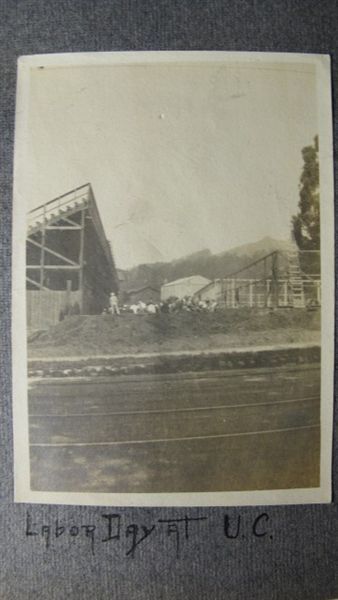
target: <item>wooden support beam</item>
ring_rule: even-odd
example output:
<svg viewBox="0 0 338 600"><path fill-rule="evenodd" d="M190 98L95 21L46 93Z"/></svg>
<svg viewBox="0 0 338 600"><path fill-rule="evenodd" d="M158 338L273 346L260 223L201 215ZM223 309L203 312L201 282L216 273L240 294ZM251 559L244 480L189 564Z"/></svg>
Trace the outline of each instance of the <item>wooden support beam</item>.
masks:
<svg viewBox="0 0 338 600"><path fill-rule="evenodd" d="M272 271L273 293L273 306L277 308L278 308L279 304L279 269L278 252L274 252L276 253L272 256Z"/></svg>
<svg viewBox="0 0 338 600"><path fill-rule="evenodd" d="M38 281L34 280L27 276L26 277L26 281L27 281L33 285L35 285L38 289L46 291L49 291L49 288L46 287L41 285Z"/></svg>
<svg viewBox="0 0 338 600"><path fill-rule="evenodd" d="M74 261L55 251L49 248L44 244L46 243L40 244L40 243L33 240L29 237L27 237L27 242L28 242L34 245L39 248L44 250L44 254L46 252L58 258L71 265L76 265L77 267L77 263Z"/></svg>
<svg viewBox="0 0 338 600"><path fill-rule="evenodd" d="M66 270L78 270L80 269L80 265L48 265L44 264L44 270L61 270L59 269ZM41 265L33 265L27 264L26 267L28 270L31 269L41 269Z"/></svg>
<svg viewBox="0 0 338 600"><path fill-rule="evenodd" d="M57 216L60 217L58 220L68 224L67 226L63 225L58 225L54 223L53 225L48 225L45 229L54 230L77 230L81 229L81 225L72 219L68 217L64 216L63 217L61 212L61 214Z"/></svg>
<svg viewBox="0 0 338 600"><path fill-rule="evenodd" d="M250 263L246 266L229 274L225 275L226 276L224 277L229 279L234 277L259 263L263 262L264 261L269 258L277 252L275 251L272 252Z"/></svg>
<svg viewBox="0 0 338 600"><path fill-rule="evenodd" d="M41 240L42 240L41 244L40 263L40 287L43 287L44 279L44 267L45 247L45 230L46 222L45 211L45 207L44 205L43 214L43 223L41 235Z"/></svg>
<svg viewBox="0 0 338 600"><path fill-rule="evenodd" d="M72 286L72 282L71 280L67 280L66 283L66 304L67 306L70 305L71 302L70 302Z"/></svg>
<svg viewBox="0 0 338 600"><path fill-rule="evenodd" d="M59 226L53 225L55 226L50 225L45 227L46 230L51 230L66 231L79 230L82 228L79 226Z"/></svg>
<svg viewBox="0 0 338 600"><path fill-rule="evenodd" d="M249 285L249 306L252 307L253 307L254 302L252 301L254 300L253 295L253 280L250 280Z"/></svg>
<svg viewBox="0 0 338 600"><path fill-rule="evenodd" d="M269 296L269 287L267 279L267 269L266 258L264 258L263 264L264 276L263 274L264 282L264 306L266 307L268 306Z"/></svg>
<svg viewBox="0 0 338 600"><path fill-rule="evenodd" d="M79 296L80 312L83 313L84 309L84 246L85 224L85 216L86 209L81 210L81 225L80 238L79 259L78 261L80 266L79 277Z"/></svg>
<svg viewBox="0 0 338 600"><path fill-rule="evenodd" d="M79 229L81 226L81 225L72 219L71 219L68 217L64 217L61 215L60 221L61 220L68 223L73 226L75 226Z"/></svg>

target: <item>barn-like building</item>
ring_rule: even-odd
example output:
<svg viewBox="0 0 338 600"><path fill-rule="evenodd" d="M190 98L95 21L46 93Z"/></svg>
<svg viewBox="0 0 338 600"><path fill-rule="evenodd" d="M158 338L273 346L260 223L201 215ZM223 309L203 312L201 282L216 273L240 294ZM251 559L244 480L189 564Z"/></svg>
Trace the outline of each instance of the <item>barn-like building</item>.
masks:
<svg viewBox="0 0 338 600"><path fill-rule="evenodd" d="M91 185L88 183L50 201L29 212L26 251L27 324L29 329L44 329L58 322L70 314L98 314L109 305L109 294L113 291L118 293L118 278L110 245L105 234Z"/></svg>

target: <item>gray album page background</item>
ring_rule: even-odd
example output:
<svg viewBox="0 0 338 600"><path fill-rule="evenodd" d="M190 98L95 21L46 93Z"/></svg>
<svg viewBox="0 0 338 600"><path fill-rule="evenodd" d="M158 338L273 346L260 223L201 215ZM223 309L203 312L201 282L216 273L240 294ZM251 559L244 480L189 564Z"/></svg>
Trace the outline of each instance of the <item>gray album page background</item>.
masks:
<svg viewBox="0 0 338 600"><path fill-rule="evenodd" d="M1 454L0 469L0 599L77 599L157 600L238 599L281 600L285 599L328 600L338 598L338 577L337 436L334 436L333 503L329 505L271 507L162 509L24 505L13 504L13 452L12 435L10 325L12 181L16 71L16 62L19 55L64 52L142 50L228 50L326 53L332 56L333 88L337 86L337 10L333 1L277 2L243 0L238 2L212 1L207 2L123 1L8 1L0 0L0 97L1 289L1 392L0 435ZM169 535L166 526L157 531L160 519L183 519L187 517L204 519L190 525L188 539L183 523L177 527L179 533ZM138 526L138 539L142 538L143 527L150 528L156 523L156 532L130 552L132 538ZM106 540L110 513L121 526L110 533L117 538ZM239 524L241 534L235 539L230 539Z"/></svg>

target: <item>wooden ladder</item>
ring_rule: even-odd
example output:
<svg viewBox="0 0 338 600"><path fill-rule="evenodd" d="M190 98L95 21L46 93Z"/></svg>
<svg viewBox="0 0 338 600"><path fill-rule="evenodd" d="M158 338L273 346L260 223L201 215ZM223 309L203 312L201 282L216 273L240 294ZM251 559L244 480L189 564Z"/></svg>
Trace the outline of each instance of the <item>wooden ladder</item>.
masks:
<svg viewBox="0 0 338 600"><path fill-rule="evenodd" d="M304 285L301 271L299 261L299 257L298 250L294 249L296 250L291 250L287 253L288 257L289 265L289 283L291 291L291 296L292 306L295 308L305 308L305 302Z"/></svg>

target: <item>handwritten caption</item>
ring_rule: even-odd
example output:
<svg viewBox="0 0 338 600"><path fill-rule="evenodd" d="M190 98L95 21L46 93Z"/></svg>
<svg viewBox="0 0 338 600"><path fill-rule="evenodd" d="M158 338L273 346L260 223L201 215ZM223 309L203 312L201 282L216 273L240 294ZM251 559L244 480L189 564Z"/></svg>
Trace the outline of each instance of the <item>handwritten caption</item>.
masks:
<svg viewBox="0 0 338 600"><path fill-rule="evenodd" d="M158 535L170 541L177 558L180 557L182 544L187 544L192 537L203 535L203 529L209 520L208 516L185 516L181 518L159 518L147 525L140 522L130 522L122 515L118 513L102 513L97 519L95 523L81 524L65 524L56 519L51 523L37 523L27 510L26 519L25 534L26 538L42 541L46 550L57 544L59 540L67 538L73 541L77 539L85 539L88 543L93 556L98 544L113 544L124 553L126 557L134 558L142 545L148 540ZM271 519L266 512L261 512L253 518L244 520L241 515L231 516L225 512L216 522L216 527L222 538L229 541L246 540L251 537L263 540L273 540Z"/></svg>

